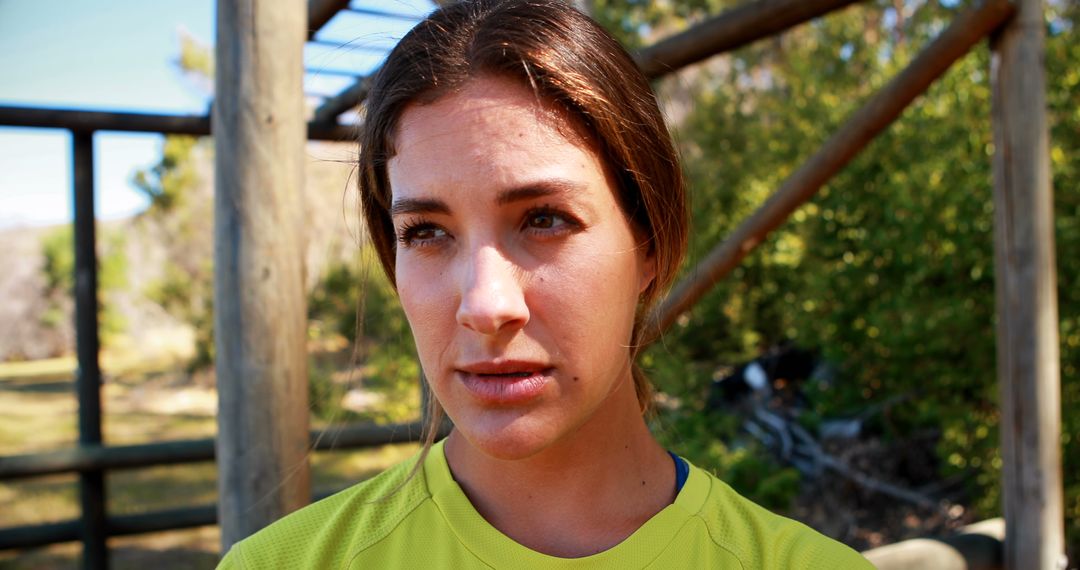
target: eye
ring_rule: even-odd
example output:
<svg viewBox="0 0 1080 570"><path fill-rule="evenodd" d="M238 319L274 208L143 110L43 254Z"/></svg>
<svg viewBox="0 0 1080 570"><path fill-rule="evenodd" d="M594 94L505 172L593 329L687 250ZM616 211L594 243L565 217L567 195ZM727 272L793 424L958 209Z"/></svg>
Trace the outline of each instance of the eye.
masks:
<svg viewBox="0 0 1080 570"><path fill-rule="evenodd" d="M550 207L541 207L532 209L526 212L522 224L524 230L534 232L543 235L559 234L580 227L580 223L571 215Z"/></svg>
<svg viewBox="0 0 1080 570"><path fill-rule="evenodd" d="M556 213L548 211L531 212L526 221L528 227L539 229L550 229L566 223L564 219Z"/></svg>
<svg viewBox="0 0 1080 570"><path fill-rule="evenodd" d="M445 239L449 238L449 234L442 228L435 224L421 221L404 224L398 232L397 240L404 248L421 247L427 247L437 245Z"/></svg>

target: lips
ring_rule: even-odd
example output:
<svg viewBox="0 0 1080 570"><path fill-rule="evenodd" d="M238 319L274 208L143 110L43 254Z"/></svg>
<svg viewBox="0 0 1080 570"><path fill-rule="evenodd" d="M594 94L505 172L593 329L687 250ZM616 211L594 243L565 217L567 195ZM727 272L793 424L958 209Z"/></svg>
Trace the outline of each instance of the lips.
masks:
<svg viewBox="0 0 1080 570"><path fill-rule="evenodd" d="M487 405L504 406L523 404L541 395L548 382L553 380L553 368L542 363L518 361L494 361L473 363L454 370L456 377L474 398Z"/></svg>

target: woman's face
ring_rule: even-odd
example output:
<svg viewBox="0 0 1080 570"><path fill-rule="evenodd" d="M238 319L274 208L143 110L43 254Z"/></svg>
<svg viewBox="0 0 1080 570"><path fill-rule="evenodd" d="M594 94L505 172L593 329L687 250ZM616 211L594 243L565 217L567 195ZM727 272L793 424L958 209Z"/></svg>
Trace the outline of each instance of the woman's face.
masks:
<svg viewBox="0 0 1080 570"><path fill-rule="evenodd" d="M653 259L647 255L616 201L614 187L600 159L565 118L523 86L502 78L478 78L431 104L409 106L401 116L394 142L396 153L387 166L393 195L391 213L398 240L396 259L397 286L429 383L459 432L470 444L491 456L504 459L527 458L568 437L590 422L605 421L626 405L625 390L633 391L628 350L638 297L654 277Z"/></svg>

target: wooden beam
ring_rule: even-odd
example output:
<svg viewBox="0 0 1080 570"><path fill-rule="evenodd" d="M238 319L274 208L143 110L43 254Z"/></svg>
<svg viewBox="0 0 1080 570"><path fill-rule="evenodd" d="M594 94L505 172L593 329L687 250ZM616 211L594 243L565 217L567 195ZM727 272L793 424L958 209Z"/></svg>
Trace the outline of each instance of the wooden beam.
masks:
<svg viewBox="0 0 1080 570"><path fill-rule="evenodd" d="M214 439L198 439L134 445L116 446L90 445L44 453L6 456L0 458L0 480L4 480L92 470L108 470L137 468L161 465L172 465L214 460Z"/></svg>
<svg viewBox="0 0 1080 570"><path fill-rule="evenodd" d="M861 0L758 0L721 14L689 29L641 50L633 56L648 77L656 78L706 58L741 46ZM370 77L364 77L336 96L323 103L316 111L313 123L322 124L333 123L339 115L355 107L365 99L370 89ZM453 1L442 1L439 5L449 5Z"/></svg>
<svg viewBox="0 0 1080 570"><path fill-rule="evenodd" d="M110 131L143 132L204 136L211 135L211 122L209 116L188 116L106 112L65 109L0 106L0 126L66 129L83 132ZM345 125L308 124L308 140L355 141L354 127Z"/></svg>
<svg viewBox="0 0 1080 570"><path fill-rule="evenodd" d="M691 308L713 285L727 274L793 212L812 197L827 181L853 159L855 155L896 119L907 106L982 38L1002 24L1015 11L1008 0L988 0L980 6L962 13L901 72L851 116L841 128L825 142L819 150L786 180L768 200L707 255L673 290L651 316L647 338L654 339L683 313Z"/></svg>
<svg viewBox="0 0 1080 570"><path fill-rule="evenodd" d="M360 78L352 85L340 93L328 99L315 110L312 121L313 124L328 125L335 125L338 116L354 107L364 100L368 96L375 71L371 74Z"/></svg>
<svg viewBox="0 0 1080 570"><path fill-rule="evenodd" d="M217 96L211 116L215 138L215 332L218 403L219 512L223 549L309 502L307 350L303 255L304 114L302 93L303 57L307 3L303 0L219 0L217 4L216 78Z"/></svg>
<svg viewBox="0 0 1080 570"><path fill-rule="evenodd" d="M316 33L324 26L339 12L349 6L349 0L308 0L307 7L308 18L307 35L307 40L313 39Z"/></svg>
<svg viewBox="0 0 1080 570"><path fill-rule="evenodd" d="M346 50L350 52L360 51L364 52L386 54L392 49L393 45L375 45L355 40L310 39L306 45L312 45L339 50ZM306 70L310 74L317 74L323 71L323 67ZM350 74L355 76L362 75L350 70Z"/></svg>
<svg viewBox="0 0 1080 570"><path fill-rule="evenodd" d="M98 291L96 241L96 220L94 204L94 167L93 134L88 132L72 132L73 173L75 274L74 279L76 346L78 365L76 387L78 406L79 445L100 445L102 441L101 378L99 359L100 348L98 314L99 298ZM99 470L87 470L79 474L80 505L82 514L80 527L84 562L87 568L108 568L108 555L104 525L106 514L106 498L103 472Z"/></svg>
<svg viewBox="0 0 1080 570"><path fill-rule="evenodd" d="M205 439L141 445L80 448L57 452L29 455L0 457L0 480L69 472L86 469L121 469L214 460L214 439ZM419 422L386 425L360 424L329 427L309 432L309 448L320 451L343 450L419 441L424 426ZM106 517L107 536L137 534L216 524L218 518L215 504L133 515ZM7 528L0 528L0 550L35 547L80 539L81 523L78 519L57 523ZM331 495L335 490L314 493L315 500ZM449 425L445 423L438 438L449 434Z"/></svg>
<svg viewBox="0 0 1080 570"><path fill-rule="evenodd" d="M942 538L921 538L907 540L861 552L877 570L922 570L926 569L943 570L1000 570L1003 566L1003 543L1005 532L1004 519L997 518L984 521L961 528L957 534Z"/></svg>
<svg viewBox="0 0 1080 570"><path fill-rule="evenodd" d="M107 529L108 536L126 536L207 526L217 524L217 507L213 504L203 505L128 515L113 516L108 518L103 528ZM79 536L80 520L70 520L61 522L8 528L0 528L0 550L38 547L77 540ZM320 491L313 494L315 500L327 497L344 489L337 489L330 491Z"/></svg>
<svg viewBox="0 0 1080 570"><path fill-rule="evenodd" d="M102 130L136 132L148 132L204 136L210 134L210 119L205 116L190 116L108 112L65 109L0 106L0 125L4 126L67 129L75 131L90 132Z"/></svg>
<svg viewBox="0 0 1080 570"><path fill-rule="evenodd" d="M709 19L685 31L664 39L651 46L644 48L635 54L635 60L648 78L654 79L703 60L714 55L739 48L752 42L781 32L797 25L845 7L861 0L758 0L731 9Z"/></svg>
<svg viewBox="0 0 1080 570"><path fill-rule="evenodd" d="M1043 4L1040 0L1017 0L1018 14L993 38L991 71L993 127L995 151L993 161L995 212L995 274L997 309L997 363L1002 412L1000 424L1003 466L1003 495L1007 532L1005 551L1006 569L1064 568L1062 465L1060 451L1061 421L1060 368L1053 204L1045 91Z"/></svg>
<svg viewBox="0 0 1080 570"><path fill-rule="evenodd" d="M76 541L80 539L80 529L82 525L79 519L60 522L32 525L0 529L0 551L9 549L38 547L56 543Z"/></svg>
<svg viewBox="0 0 1080 570"><path fill-rule="evenodd" d="M81 446L73 449L42 453L0 457L0 480L5 480L90 470L130 469L161 465L183 464L215 460L215 442L212 438L120 446ZM360 424L333 426L309 432L309 450L324 451L354 449L381 445L419 441L422 429L420 421L411 423L380 425L372 424Z"/></svg>
<svg viewBox="0 0 1080 570"><path fill-rule="evenodd" d="M424 15L420 15L401 13L362 7L348 7L347 12L364 16L372 16L378 18L385 18L408 21L416 22L424 18Z"/></svg>

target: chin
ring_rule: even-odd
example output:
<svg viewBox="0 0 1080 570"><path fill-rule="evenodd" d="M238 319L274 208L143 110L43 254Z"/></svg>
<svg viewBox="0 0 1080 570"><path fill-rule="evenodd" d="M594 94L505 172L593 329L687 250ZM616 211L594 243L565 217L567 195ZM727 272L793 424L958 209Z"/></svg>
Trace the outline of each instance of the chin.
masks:
<svg viewBox="0 0 1080 570"><path fill-rule="evenodd" d="M551 422L520 415L514 418L497 417L477 418L459 424L455 421L455 430L463 439L465 443L477 451L495 459L507 461L523 460L534 456L548 448L559 438Z"/></svg>

